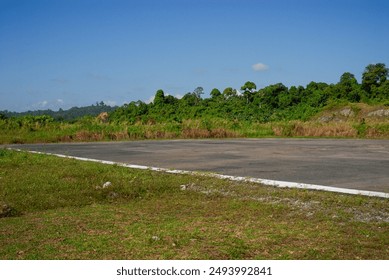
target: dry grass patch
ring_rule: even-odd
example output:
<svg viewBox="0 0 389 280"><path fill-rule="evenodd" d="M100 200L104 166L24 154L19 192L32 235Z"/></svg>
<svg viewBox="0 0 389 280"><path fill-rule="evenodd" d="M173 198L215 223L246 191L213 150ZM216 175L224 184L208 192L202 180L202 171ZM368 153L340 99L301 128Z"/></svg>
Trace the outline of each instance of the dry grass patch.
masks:
<svg viewBox="0 0 389 280"><path fill-rule="evenodd" d="M353 127L351 123L335 122L328 123L310 122L291 121L291 122L283 124L277 124L273 126L273 131L276 136L301 137L342 137L353 138L358 136L358 131Z"/></svg>

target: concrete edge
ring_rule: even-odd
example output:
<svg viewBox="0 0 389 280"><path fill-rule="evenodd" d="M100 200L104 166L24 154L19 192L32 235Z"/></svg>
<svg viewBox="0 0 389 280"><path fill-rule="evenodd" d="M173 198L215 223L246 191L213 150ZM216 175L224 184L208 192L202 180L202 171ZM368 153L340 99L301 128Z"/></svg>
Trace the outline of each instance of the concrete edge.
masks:
<svg viewBox="0 0 389 280"><path fill-rule="evenodd" d="M148 170L173 174L181 174L196 175L207 176L221 179L225 179L233 181L237 181L257 183L270 186L281 188L293 188L324 191L356 195L385 198L389 198L389 193L351 189L341 188L329 186L318 185L301 183L281 181L265 179L245 177L225 175L214 173L198 172L194 171L178 170L163 168L148 166L121 163L110 161L87 158L50 153L34 151L27 151L35 154L42 154L55 156L63 158L76 159L76 160L94 162L110 165L115 165L128 168L137 169ZM8 148L7 149L19 151L25 151L27 150Z"/></svg>

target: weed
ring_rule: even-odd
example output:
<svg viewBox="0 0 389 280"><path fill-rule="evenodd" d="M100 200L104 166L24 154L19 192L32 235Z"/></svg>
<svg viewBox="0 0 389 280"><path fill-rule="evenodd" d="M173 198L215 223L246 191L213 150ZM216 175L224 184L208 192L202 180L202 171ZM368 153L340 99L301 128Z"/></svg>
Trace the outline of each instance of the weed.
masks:
<svg viewBox="0 0 389 280"><path fill-rule="evenodd" d="M365 119L362 119L359 124L354 125L354 127L357 131L357 135L360 137L365 137L366 135L366 133L368 129L368 127L365 121Z"/></svg>

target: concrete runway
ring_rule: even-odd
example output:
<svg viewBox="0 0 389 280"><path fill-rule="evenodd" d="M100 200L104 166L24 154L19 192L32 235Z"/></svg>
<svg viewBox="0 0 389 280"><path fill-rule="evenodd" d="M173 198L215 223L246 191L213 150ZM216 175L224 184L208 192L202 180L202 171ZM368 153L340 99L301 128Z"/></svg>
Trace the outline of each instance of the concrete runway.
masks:
<svg viewBox="0 0 389 280"><path fill-rule="evenodd" d="M226 175L231 175L330 186L345 188L389 193L389 140L288 139L226 139L221 140L175 140L85 143L40 144L8 145L7 147L73 156L95 159L165 168L195 171L208 171Z"/></svg>

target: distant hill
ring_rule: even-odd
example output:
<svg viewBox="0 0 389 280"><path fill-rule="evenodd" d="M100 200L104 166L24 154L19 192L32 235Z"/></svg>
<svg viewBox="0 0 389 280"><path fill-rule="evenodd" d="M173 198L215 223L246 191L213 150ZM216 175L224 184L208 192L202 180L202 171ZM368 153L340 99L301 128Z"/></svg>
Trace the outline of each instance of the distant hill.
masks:
<svg viewBox="0 0 389 280"><path fill-rule="evenodd" d="M117 106L111 106L104 104L104 102L97 103L89 106L81 107L73 107L67 110L58 109L58 111L48 110L39 110L22 112L18 112L0 111L0 115L7 117L18 117L30 115L33 116L47 115L52 117L57 120L72 121L85 116L97 116L103 112L111 112L118 108Z"/></svg>

